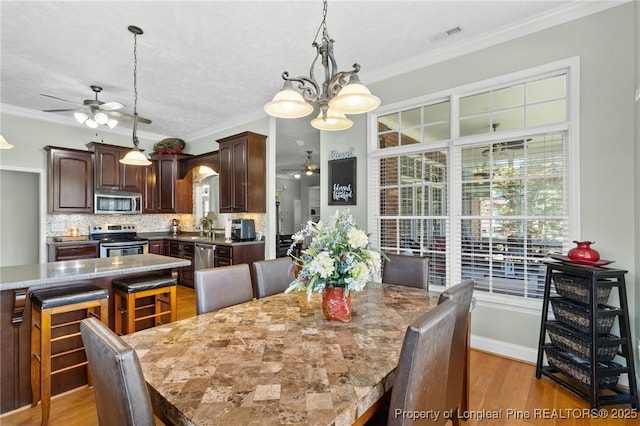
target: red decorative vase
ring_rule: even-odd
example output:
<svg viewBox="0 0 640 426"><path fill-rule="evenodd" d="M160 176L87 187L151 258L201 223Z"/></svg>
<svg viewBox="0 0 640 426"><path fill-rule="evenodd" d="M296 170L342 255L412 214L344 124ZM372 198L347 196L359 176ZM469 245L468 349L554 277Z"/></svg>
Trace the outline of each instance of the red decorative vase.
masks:
<svg viewBox="0 0 640 426"><path fill-rule="evenodd" d="M577 246L577 247L570 249L567 255L568 258L574 260L581 260L593 262L597 262L600 258L600 256L598 252L590 247L590 245L596 242L585 241L581 242L577 241L573 241Z"/></svg>
<svg viewBox="0 0 640 426"><path fill-rule="evenodd" d="M325 287L322 293L322 308L325 319L334 321L349 322L351 319L351 314L352 310L351 305L351 297L350 293L344 298L344 287Z"/></svg>

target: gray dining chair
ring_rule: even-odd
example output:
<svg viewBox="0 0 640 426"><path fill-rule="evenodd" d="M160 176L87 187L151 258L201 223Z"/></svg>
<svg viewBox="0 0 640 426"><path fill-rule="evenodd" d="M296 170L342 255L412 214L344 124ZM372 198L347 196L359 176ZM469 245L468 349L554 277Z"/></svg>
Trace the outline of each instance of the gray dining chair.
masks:
<svg viewBox="0 0 640 426"><path fill-rule="evenodd" d="M80 325L81 335L91 373L99 425L104 426L118 425L127 426L154 426L155 422L152 406L148 390L136 352L97 318L91 317L81 321Z"/></svg>
<svg viewBox="0 0 640 426"><path fill-rule="evenodd" d="M258 299L275 294L284 292L295 277L289 276L289 272L293 263L290 257L285 257L267 260L253 262L255 282L256 282L256 296Z"/></svg>
<svg viewBox="0 0 640 426"><path fill-rule="evenodd" d="M421 316L410 324L406 331L400 354L396 375L391 392L387 424L392 426L425 424L434 425L445 424L447 420L443 415L446 401L451 344L456 320L456 303L448 300ZM402 415L404 413L435 413L440 415L417 420L410 416Z"/></svg>
<svg viewBox="0 0 640 426"><path fill-rule="evenodd" d="M249 265L247 264L234 265L200 270L194 272L194 283L196 298L196 312L198 315L230 306L253 300L253 291Z"/></svg>
<svg viewBox="0 0 640 426"><path fill-rule="evenodd" d="M438 305L450 300L456 304L456 321L453 335L449 366L446 405L445 409L453 413L451 418L453 426L457 426L460 424L457 413L463 399L463 395L466 391L465 386L467 382L466 376L468 372L468 336L469 318L475 282L472 280L467 280L449 288L440 294Z"/></svg>
<svg viewBox="0 0 640 426"><path fill-rule="evenodd" d="M387 258L383 260L382 278L382 282L388 284L394 284L420 288L428 289L428 258L406 255L386 254Z"/></svg>

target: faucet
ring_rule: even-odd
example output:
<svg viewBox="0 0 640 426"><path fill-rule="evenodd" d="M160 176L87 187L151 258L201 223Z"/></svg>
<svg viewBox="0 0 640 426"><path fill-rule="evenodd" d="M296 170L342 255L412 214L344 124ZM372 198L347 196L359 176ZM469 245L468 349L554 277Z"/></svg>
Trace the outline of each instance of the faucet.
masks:
<svg viewBox="0 0 640 426"><path fill-rule="evenodd" d="M200 235L203 236L204 234L204 225L206 225L208 230L208 237L212 237L213 232L212 227L212 221L205 217L204 217L199 220L200 229Z"/></svg>

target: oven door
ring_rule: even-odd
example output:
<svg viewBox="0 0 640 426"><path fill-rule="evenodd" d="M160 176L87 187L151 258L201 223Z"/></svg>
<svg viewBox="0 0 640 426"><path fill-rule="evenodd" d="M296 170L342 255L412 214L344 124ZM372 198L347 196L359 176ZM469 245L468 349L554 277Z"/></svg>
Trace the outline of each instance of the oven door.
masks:
<svg viewBox="0 0 640 426"><path fill-rule="evenodd" d="M102 258L106 257L123 256L142 254L148 253L148 242L146 241L143 242L137 241L135 242L127 242L105 243L100 243L100 257Z"/></svg>

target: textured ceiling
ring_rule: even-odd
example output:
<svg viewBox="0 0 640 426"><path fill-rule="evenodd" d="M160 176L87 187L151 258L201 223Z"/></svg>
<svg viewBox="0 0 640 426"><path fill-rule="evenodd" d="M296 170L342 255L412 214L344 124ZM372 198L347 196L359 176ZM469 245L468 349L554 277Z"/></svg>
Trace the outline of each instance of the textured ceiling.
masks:
<svg viewBox="0 0 640 426"><path fill-rule="evenodd" d="M1 102L4 108L32 109L34 116L43 116L41 110L65 108L73 105L38 95L43 93L80 103L94 97L89 85L103 86L100 100L121 102L127 106L122 111L130 114L133 110L133 36L127 29L128 24L139 26L145 31L138 39L138 114L153 120L152 124L138 126L143 132L160 137L179 137L188 141L264 115L262 108L282 86L281 73L286 70L293 75L307 75L316 51L311 45L322 18L322 3L318 0L300 1L1 1ZM361 80L366 84L426 62L431 54L440 54L509 32L516 35L580 15L603 9L618 3L572 1L353 1L329 0L327 21L328 29L335 42L334 51L340 70L349 70L354 61L362 65ZM314 151L314 161L318 162L319 134L307 124L311 117L295 120L278 120L278 165L286 168L304 162L306 149ZM65 122L74 123L71 113L48 113ZM463 31L451 37L440 37L445 31L460 25ZM121 119L119 130L131 128L131 123Z"/></svg>

